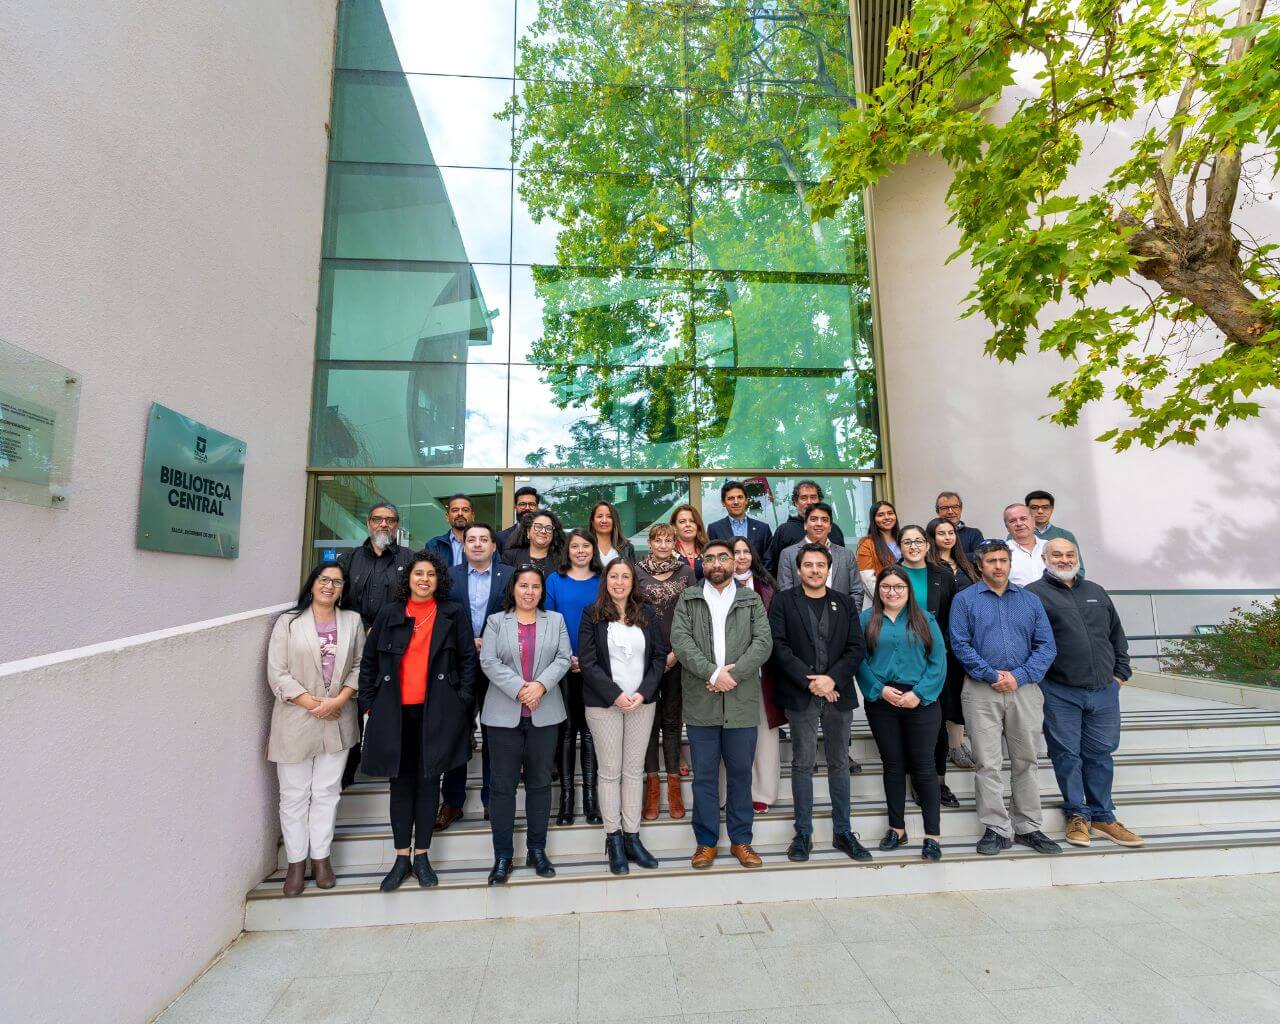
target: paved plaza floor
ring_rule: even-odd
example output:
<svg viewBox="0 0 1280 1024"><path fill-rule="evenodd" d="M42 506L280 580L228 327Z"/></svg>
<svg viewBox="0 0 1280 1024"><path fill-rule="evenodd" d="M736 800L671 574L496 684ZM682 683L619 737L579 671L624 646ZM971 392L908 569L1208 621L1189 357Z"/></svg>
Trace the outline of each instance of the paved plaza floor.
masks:
<svg viewBox="0 0 1280 1024"><path fill-rule="evenodd" d="M1033 889L774 903L386 927L244 934L159 1020L164 1024L494 1024L655 1021L664 1024L993 1024L1031 1021L1058 1024L1280 1023L1280 874Z"/></svg>

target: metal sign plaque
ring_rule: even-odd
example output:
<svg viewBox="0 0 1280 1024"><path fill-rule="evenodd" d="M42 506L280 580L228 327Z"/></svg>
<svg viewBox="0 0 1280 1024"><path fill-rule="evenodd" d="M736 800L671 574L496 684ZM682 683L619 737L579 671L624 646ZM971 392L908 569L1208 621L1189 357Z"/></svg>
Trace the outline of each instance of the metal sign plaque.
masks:
<svg viewBox="0 0 1280 1024"><path fill-rule="evenodd" d="M238 557L242 491L246 443L153 402L149 414L137 532L137 546L144 549L227 558Z"/></svg>

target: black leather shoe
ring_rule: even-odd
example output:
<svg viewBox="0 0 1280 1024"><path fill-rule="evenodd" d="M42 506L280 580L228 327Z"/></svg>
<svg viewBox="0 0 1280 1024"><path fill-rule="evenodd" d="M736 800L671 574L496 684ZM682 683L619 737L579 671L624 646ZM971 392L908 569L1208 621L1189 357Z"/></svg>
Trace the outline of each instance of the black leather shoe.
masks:
<svg viewBox="0 0 1280 1024"><path fill-rule="evenodd" d="M1017 844L1026 846L1041 854L1052 855L1062 853L1062 848L1058 843L1050 839L1042 832L1038 831L1016 835L1014 840Z"/></svg>
<svg viewBox="0 0 1280 1024"><path fill-rule="evenodd" d="M794 862L804 862L809 860L812 847L812 838L808 835L796 833L793 838L787 850L787 859Z"/></svg>
<svg viewBox="0 0 1280 1024"><path fill-rule="evenodd" d="M941 848L938 842L929 838L924 838L922 847L921 858L928 861L940 861L942 857L942 853Z"/></svg>
<svg viewBox="0 0 1280 1024"><path fill-rule="evenodd" d="M438 877L430 863L428 854L424 852L415 854L413 859L412 870L418 881L420 887L427 888L438 885Z"/></svg>
<svg viewBox="0 0 1280 1024"><path fill-rule="evenodd" d="M560 788L559 809L555 821L556 825L573 825L575 820L575 793L571 780L567 786L562 782Z"/></svg>
<svg viewBox="0 0 1280 1024"><path fill-rule="evenodd" d="M849 759L849 774L851 775L860 774L862 771L862 767L861 763L851 757Z"/></svg>
<svg viewBox="0 0 1280 1024"><path fill-rule="evenodd" d="M893 828L889 828L877 847L882 851L891 851L908 844L908 836L905 832L900 836Z"/></svg>
<svg viewBox="0 0 1280 1024"><path fill-rule="evenodd" d="M624 852L627 860L644 869L655 869L659 867L659 862L642 844L638 833L623 833L623 842Z"/></svg>
<svg viewBox="0 0 1280 1024"><path fill-rule="evenodd" d="M852 832L834 834L832 847L843 852L851 858L857 861L868 861L872 859L871 853L863 846Z"/></svg>
<svg viewBox="0 0 1280 1024"><path fill-rule="evenodd" d="M605 838L605 850L607 855L609 871L615 875L629 874L629 866L621 831L617 832L608 833Z"/></svg>
<svg viewBox="0 0 1280 1024"><path fill-rule="evenodd" d="M408 876L412 869L410 859L407 855L397 855L392 867L380 884L380 892L389 893L397 890Z"/></svg>
<svg viewBox="0 0 1280 1024"><path fill-rule="evenodd" d="M942 783L940 786L940 802L941 806L951 808L958 808L960 805L958 798L946 784Z"/></svg>
<svg viewBox="0 0 1280 1024"><path fill-rule="evenodd" d="M526 861L526 866L534 867L536 873L539 877L548 878L556 876L556 870L548 858L544 849L529 849Z"/></svg>
<svg viewBox="0 0 1280 1024"><path fill-rule="evenodd" d="M497 857L491 870L488 875L488 886L506 885L513 868L513 859L506 857Z"/></svg>
<svg viewBox="0 0 1280 1024"><path fill-rule="evenodd" d="M976 852L983 855L992 856L1010 848L1013 841L990 828L987 828L982 837L976 845Z"/></svg>

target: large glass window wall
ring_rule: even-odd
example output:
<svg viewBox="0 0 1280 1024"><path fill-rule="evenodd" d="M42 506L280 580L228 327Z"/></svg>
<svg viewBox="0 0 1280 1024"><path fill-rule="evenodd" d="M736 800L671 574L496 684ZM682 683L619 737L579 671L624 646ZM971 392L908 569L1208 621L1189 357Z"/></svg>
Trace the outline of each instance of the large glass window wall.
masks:
<svg viewBox="0 0 1280 1024"><path fill-rule="evenodd" d="M313 467L533 470L877 471L882 469L863 209L856 200L830 218L814 220L805 197L823 170L819 141L854 101L847 5L839 0L670 0L480 0L461 6L402 0L341 0L334 88L311 450Z"/></svg>

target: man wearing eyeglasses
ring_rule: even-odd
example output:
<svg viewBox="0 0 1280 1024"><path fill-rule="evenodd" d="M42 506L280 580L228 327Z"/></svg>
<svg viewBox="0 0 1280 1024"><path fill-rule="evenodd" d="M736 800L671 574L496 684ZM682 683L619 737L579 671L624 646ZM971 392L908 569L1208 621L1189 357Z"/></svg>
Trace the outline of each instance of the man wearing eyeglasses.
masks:
<svg viewBox="0 0 1280 1024"><path fill-rule="evenodd" d="M953 652L965 670L962 698L964 719L976 765L975 795L979 819L985 830L976 847L978 854L996 855L1016 842L1042 854L1059 854L1062 848L1043 833L1038 764L1038 738L1044 726L1044 696L1039 686L1058 653L1050 621L1039 598L1010 580L1010 549L1003 540L985 540L977 549L981 581L960 591L952 601L949 624ZM1012 816L1005 806L1002 773L1003 759L1002 738L1007 745L1011 769Z"/></svg>
<svg viewBox="0 0 1280 1024"><path fill-rule="evenodd" d="M507 550L520 526L529 521L540 508L540 497L538 491L532 486L525 485L516 490L514 497L515 524L500 531L497 535L497 551L500 556Z"/></svg>
<svg viewBox="0 0 1280 1024"><path fill-rule="evenodd" d="M972 561L978 545L984 540L983 532L979 529L965 525L962 519L963 507L962 498L955 492L946 491L939 493L935 501L935 514L950 523L956 531L958 545Z"/></svg>
<svg viewBox="0 0 1280 1024"><path fill-rule="evenodd" d="M1033 490L1026 495L1024 501L1032 517L1035 536L1047 542L1054 539L1064 539L1070 542L1077 552L1079 578L1085 578L1084 563L1076 537L1071 531L1052 523L1056 502L1053 494L1044 490Z"/></svg>
<svg viewBox="0 0 1280 1024"><path fill-rule="evenodd" d="M343 570L347 584L343 588L339 607L358 611L367 630L384 604L397 599L414 553L396 542L400 520L397 507L389 502L377 502L369 508L366 519L368 535L361 546L343 552L336 560ZM343 786L349 786L354 779L360 758L360 743L352 748L344 773ZM362 725L362 716L357 716L358 723Z"/></svg>
<svg viewBox="0 0 1280 1024"><path fill-rule="evenodd" d="M719 771L722 762L726 773L726 821L731 853L744 868L760 867L762 860L752 848L753 818L751 778L760 712L760 671L772 652L772 638L767 614L760 596L751 587L738 587L733 578L733 554L730 540L710 540L702 552L703 585L687 587L676 600L670 642L681 666L684 715L694 776L692 822L697 846L690 865L697 870L711 867L716 856L720 830Z"/></svg>

